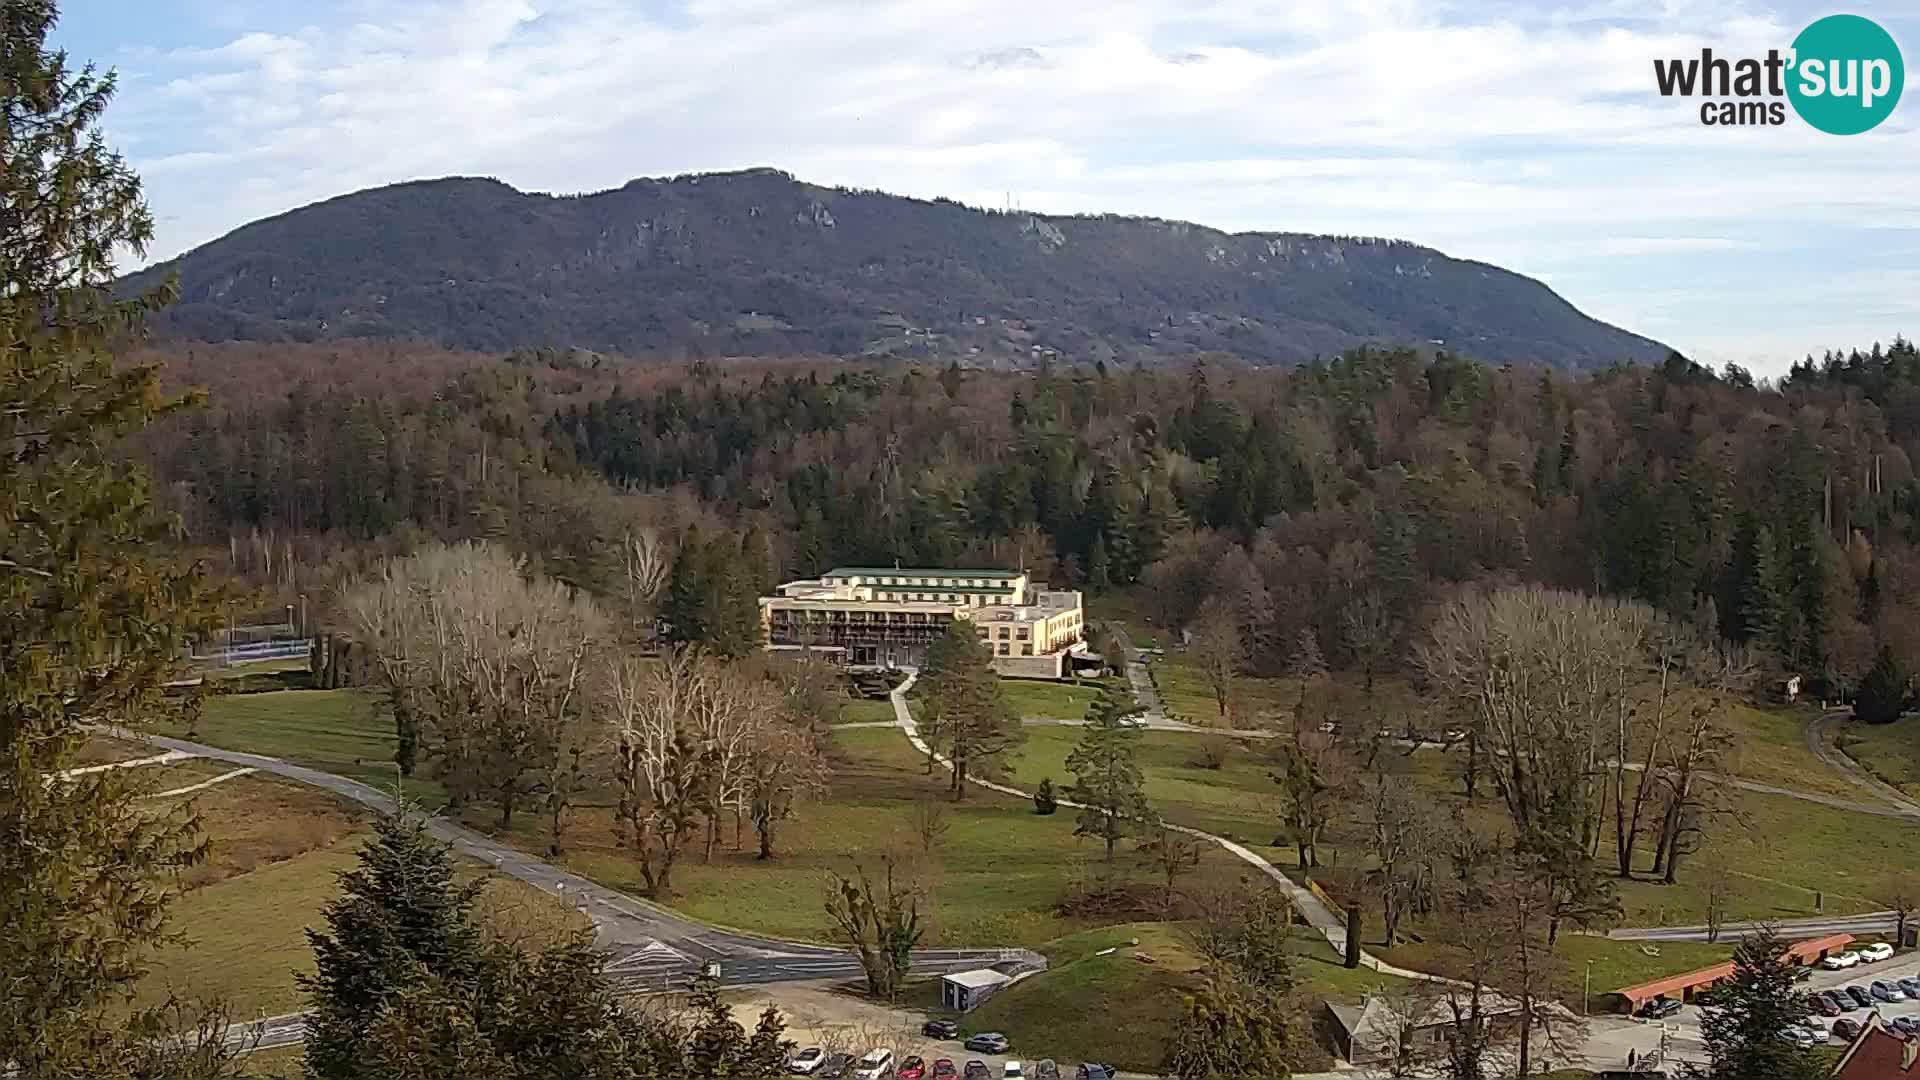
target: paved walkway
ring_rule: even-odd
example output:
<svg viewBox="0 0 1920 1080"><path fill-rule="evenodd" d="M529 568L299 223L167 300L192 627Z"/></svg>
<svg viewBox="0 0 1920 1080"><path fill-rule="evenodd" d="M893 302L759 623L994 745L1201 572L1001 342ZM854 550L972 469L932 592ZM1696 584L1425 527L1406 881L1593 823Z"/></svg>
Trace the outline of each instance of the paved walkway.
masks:
<svg viewBox="0 0 1920 1080"><path fill-rule="evenodd" d="M1851 713L1844 711L1829 711L1807 726L1805 738L1808 749L1829 766L1839 772L1857 787L1886 801L1901 811L1903 816L1920 817L1920 804L1900 790L1868 772L1847 754L1827 738L1827 733L1837 724L1847 719Z"/></svg>
<svg viewBox="0 0 1920 1080"><path fill-rule="evenodd" d="M253 773L258 770L250 767L243 767L234 769L201 782L172 789L146 794L143 798L157 798L176 797L204 790L233 779Z"/></svg>
<svg viewBox="0 0 1920 1080"><path fill-rule="evenodd" d="M1241 844L1198 829L1167 823L1166 828L1216 844L1255 868L1279 886L1313 929L1326 939L1338 954L1345 956L1347 936L1344 918L1333 911L1310 889L1292 880L1269 861ZM908 678L893 691L891 696L897 724L918 752L951 769L952 761L932 749L922 736L905 696L917 678L917 672L909 672ZM1421 981L1449 982L1443 977L1396 967L1382 961L1363 950L1360 959L1361 965L1385 975ZM968 781L980 787L1027 800L1032 798L1031 792L976 777L969 777ZM1066 799L1058 799L1061 807L1080 809L1082 805Z"/></svg>

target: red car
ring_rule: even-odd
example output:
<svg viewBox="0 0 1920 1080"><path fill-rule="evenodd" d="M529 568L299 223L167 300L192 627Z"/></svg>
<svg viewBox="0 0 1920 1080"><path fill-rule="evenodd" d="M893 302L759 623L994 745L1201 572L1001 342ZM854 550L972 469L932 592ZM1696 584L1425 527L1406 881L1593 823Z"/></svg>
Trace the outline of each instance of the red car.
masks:
<svg viewBox="0 0 1920 1080"><path fill-rule="evenodd" d="M931 1074L932 1080L955 1080L958 1075L958 1071L953 1060L943 1058L935 1061Z"/></svg>
<svg viewBox="0 0 1920 1080"><path fill-rule="evenodd" d="M921 1080L926 1074L926 1065L922 1058L915 1056L909 1056L902 1061L895 1074L898 1080Z"/></svg>
<svg viewBox="0 0 1920 1080"><path fill-rule="evenodd" d="M1811 1010L1829 1018L1840 1016L1842 1011L1836 1004L1824 995L1814 994L1808 996L1807 1003Z"/></svg>

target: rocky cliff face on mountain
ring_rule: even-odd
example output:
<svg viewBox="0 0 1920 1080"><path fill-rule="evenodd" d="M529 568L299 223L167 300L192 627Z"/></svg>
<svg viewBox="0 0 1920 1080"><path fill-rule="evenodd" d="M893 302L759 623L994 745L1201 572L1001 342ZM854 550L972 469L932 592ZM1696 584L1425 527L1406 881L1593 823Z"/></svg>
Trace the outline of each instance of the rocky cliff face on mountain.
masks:
<svg viewBox="0 0 1920 1080"><path fill-rule="evenodd" d="M1118 362L1226 351L1256 363L1293 363L1371 342L1441 347L1484 360L1581 368L1664 358L1665 346L1588 317L1536 280L1404 242L1302 234L1228 233L1181 222L1111 216L1064 217L984 211L954 203L813 186L771 169L635 181L615 190L571 198L524 193L491 179L455 178L398 184L339 197L251 224L128 280L131 287L177 272L183 293L160 327L173 336L213 340L310 340L340 337L416 337L485 351L534 346L709 355L816 353L937 359L1011 367L1041 358Z"/></svg>

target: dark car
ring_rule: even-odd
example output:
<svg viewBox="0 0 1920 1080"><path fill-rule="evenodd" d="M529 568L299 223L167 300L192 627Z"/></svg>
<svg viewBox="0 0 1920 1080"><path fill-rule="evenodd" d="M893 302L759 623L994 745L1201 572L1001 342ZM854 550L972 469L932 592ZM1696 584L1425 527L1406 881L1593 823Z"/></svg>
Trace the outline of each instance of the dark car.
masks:
<svg viewBox="0 0 1920 1080"><path fill-rule="evenodd" d="M962 1080L991 1080L991 1071L985 1063L977 1059L971 1059L966 1064Z"/></svg>
<svg viewBox="0 0 1920 1080"><path fill-rule="evenodd" d="M1920 1033L1920 1021L1910 1016L1898 1016L1887 1021L1887 1025L1903 1036L1910 1037Z"/></svg>
<svg viewBox="0 0 1920 1080"><path fill-rule="evenodd" d="M835 1053L829 1056L814 1075L819 1080L845 1080L851 1073L855 1060L849 1053Z"/></svg>
<svg viewBox="0 0 1920 1080"><path fill-rule="evenodd" d="M1850 1019L1843 1018L1835 1021L1831 1031L1832 1039L1843 1041L1848 1041L1858 1036L1860 1029L1859 1023Z"/></svg>
<svg viewBox="0 0 1920 1080"><path fill-rule="evenodd" d="M932 1080L954 1080L958 1075L958 1071L953 1060L942 1058L934 1062L931 1074Z"/></svg>
<svg viewBox="0 0 1920 1080"><path fill-rule="evenodd" d="M947 1019L928 1020L923 1026L923 1035L938 1039L951 1039L958 1038L960 1033L959 1027L955 1021Z"/></svg>
<svg viewBox="0 0 1920 1080"><path fill-rule="evenodd" d="M1807 1003L1810 1009L1822 1016L1830 1018L1839 1016L1844 1011L1832 999L1830 995L1817 993L1808 996Z"/></svg>
<svg viewBox="0 0 1920 1080"><path fill-rule="evenodd" d="M1908 976L1897 980L1900 987L1911 998L1920 1000L1920 977Z"/></svg>
<svg viewBox="0 0 1920 1080"><path fill-rule="evenodd" d="M1083 1063L1078 1068L1076 1074L1076 1080L1113 1080L1115 1073L1111 1066L1097 1063Z"/></svg>
<svg viewBox="0 0 1920 1080"><path fill-rule="evenodd" d="M1843 988L1846 995L1853 1000L1858 1008L1871 1008L1873 1004L1873 998L1869 991L1862 987L1855 985Z"/></svg>
<svg viewBox="0 0 1920 1080"><path fill-rule="evenodd" d="M1010 1043L1006 1036L997 1032L985 1032L972 1035L966 1039L963 1046L966 1050L997 1055L1007 1053Z"/></svg>
<svg viewBox="0 0 1920 1080"><path fill-rule="evenodd" d="M903 1060L897 1069L895 1074L898 1080L921 1080L926 1074L926 1065L923 1059L917 1056L909 1056Z"/></svg>
<svg viewBox="0 0 1920 1080"><path fill-rule="evenodd" d="M1679 1000L1662 997L1657 997L1645 1003L1638 1012L1639 1016L1645 1019L1663 1019L1677 1014L1682 1009L1682 1004Z"/></svg>
<svg viewBox="0 0 1920 1080"><path fill-rule="evenodd" d="M1848 997L1842 993L1830 990L1817 993L1816 997L1827 1002L1841 1014L1852 1010L1856 1007L1854 1002Z"/></svg>
<svg viewBox="0 0 1920 1080"><path fill-rule="evenodd" d="M1032 1076L1034 1080L1060 1080L1060 1075L1057 1063L1052 1059L1042 1059L1035 1066Z"/></svg>

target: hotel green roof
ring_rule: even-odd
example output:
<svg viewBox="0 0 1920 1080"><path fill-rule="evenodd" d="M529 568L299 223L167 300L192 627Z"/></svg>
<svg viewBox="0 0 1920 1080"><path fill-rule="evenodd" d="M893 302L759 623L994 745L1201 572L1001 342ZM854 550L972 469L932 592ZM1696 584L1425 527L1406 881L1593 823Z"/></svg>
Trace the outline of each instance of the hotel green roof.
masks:
<svg viewBox="0 0 1920 1080"><path fill-rule="evenodd" d="M1015 570L898 568L880 567L837 567L828 571L823 577L874 576L884 576L926 578L994 578L1010 580L1023 576L1024 572Z"/></svg>

